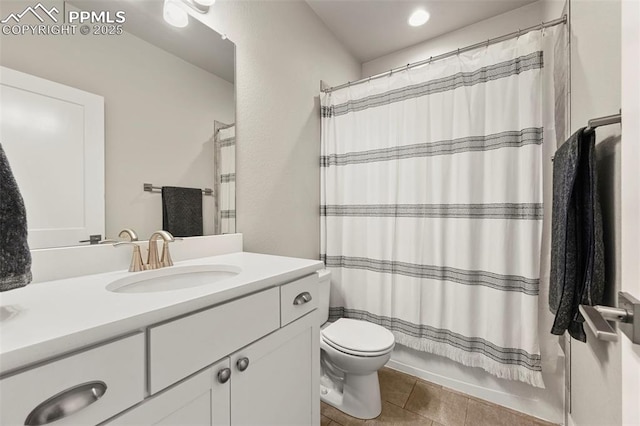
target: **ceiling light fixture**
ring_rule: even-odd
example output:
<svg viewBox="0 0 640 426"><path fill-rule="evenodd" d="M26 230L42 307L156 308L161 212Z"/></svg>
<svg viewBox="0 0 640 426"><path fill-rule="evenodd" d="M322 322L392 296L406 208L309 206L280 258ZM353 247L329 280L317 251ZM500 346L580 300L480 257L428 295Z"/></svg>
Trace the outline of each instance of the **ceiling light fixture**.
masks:
<svg viewBox="0 0 640 426"><path fill-rule="evenodd" d="M163 14L164 20L171 25L175 27L182 28L188 25L189 19L189 15L185 7L186 5L192 10L202 14L208 13L210 7L214 4L216 0L164 0Z"/></svg>
<svg viewBox="0 0 640 426"><path fill-rule="evenodd" d="M420 10L417 10L409 17L408 22L410 26L417 27L423 25L429 20L430 16L430 15L427 11L423 9L418 9Z"/></svg>
<svg viewBox="0 0 640 426"><path fill-rule="evenodd" d="M175 27L182 28L187 26L189 21L188 14L181 6L179 0L165 0L164 4L163 13L163 17L166 22Z"/></svg>

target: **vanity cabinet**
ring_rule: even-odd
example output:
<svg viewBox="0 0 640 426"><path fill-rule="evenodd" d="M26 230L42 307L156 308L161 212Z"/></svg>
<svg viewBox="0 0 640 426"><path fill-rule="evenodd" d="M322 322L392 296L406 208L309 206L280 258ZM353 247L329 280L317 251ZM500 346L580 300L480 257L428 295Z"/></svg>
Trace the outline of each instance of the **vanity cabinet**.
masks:
<svg viewBox="0 0 640 426"><path fill-rule="evenodd" d="M0 380L0 425L45 425L53 422L57 425L101 424L122 425L319 425L319 328L317 320L317 275L313 274L286 284L257 292L205 309L147 327L133 335L26 370Z"/></svg>
<svg viewBox="0 0 640 426"><path fill-rule="evenodd" d="M154 425L312 425L315 401L313 374L317 373L313 366L313 351L317 348L314 337L317 331L314 319L315 315L311 313L283 328L245 347L185 380L147 399L142 403L107 423L111 426Z"/></svg>

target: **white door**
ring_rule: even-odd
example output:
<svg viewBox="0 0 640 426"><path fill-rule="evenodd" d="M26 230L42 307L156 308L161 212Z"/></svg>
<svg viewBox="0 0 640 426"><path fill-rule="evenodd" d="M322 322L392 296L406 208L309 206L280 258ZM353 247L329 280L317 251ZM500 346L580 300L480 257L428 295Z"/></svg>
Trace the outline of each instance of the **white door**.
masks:
<svg viewBox="0 0 640 426"><path fill-rule="evenodd" d="M104 205L104 98L93 94L4 67L0 67L0 140L8 158L26 205L30 249L74 245L94 234L104 235L105 218Z"/></svg>
<svg viewBox="0 0 640 426"><path fill-rule="evenodd" d="M621 284L622 290L640 300L640 128L640 68L638 58L640 54L640 2L636 0L622 0L622 130L621 189L621 231L622 237ZM624 425L640 425L640 344L634 344L621 332L622 370L622 419Z"/></svg>

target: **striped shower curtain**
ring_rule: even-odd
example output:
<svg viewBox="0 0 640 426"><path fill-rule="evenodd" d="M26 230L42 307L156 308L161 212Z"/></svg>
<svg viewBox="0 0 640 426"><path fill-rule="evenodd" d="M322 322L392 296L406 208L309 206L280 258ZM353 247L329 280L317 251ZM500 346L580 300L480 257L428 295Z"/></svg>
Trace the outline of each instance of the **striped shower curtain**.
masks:
<svg viewBox="0 0 640 426"><path fill-rule="evenodd" d="M332 274L331 319L342 317L364 319L390 328L399 344L446 357L468 366L479 367L496 376L543 387L537 323L543 209L542 204L542 34L538 31L488 47L322 95L322 132L321 255Z"/></svg>
<svg viewBox="0 0 640 426"><path fill-rule="evenodd" d="M216 180L215 184L216 208L215 234L219 234L236 233L235 187L235 157L236 147L235 124L225 125L216 121L215 130L215 160Z"/></svg>

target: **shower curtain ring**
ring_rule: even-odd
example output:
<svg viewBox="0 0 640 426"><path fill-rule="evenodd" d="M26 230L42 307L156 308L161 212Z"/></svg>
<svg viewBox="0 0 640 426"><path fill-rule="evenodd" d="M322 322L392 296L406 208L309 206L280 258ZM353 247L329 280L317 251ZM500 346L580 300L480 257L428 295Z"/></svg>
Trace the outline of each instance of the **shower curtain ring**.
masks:
<svg viewBox="0 0 640 426"><path fill-rule="evenodd" d="M429 63L430 65L433 59L433 56L430 56L429 61Z"/></svg>
<svg viewBox="0 0 640 426"><path fill-rule="evenodd" d="M521 29L518 29L517 38L519 38L521 34Z"/></svg>

